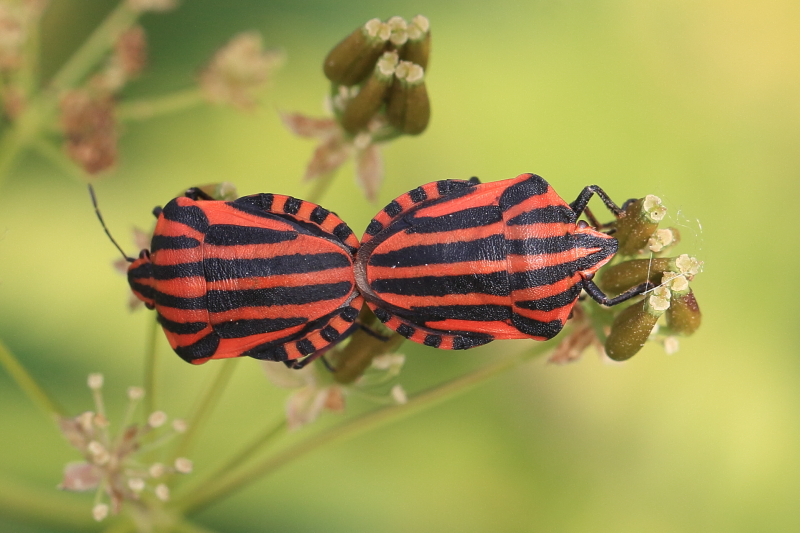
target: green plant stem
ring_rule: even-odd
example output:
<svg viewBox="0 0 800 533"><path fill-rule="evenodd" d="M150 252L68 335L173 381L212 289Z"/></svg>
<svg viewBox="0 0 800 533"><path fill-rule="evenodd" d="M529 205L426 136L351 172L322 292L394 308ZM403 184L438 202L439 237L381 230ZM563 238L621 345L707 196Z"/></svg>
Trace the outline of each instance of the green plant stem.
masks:
<svg viewBox="0 0 800 533"><path fill-rule="evenodd" d="M325 175L320 177L315 180L314 185L310 192L306 196L307 201L311 203L318 204L331 185L337 173L337 169Z"/></svg>
<svg viewBox="0 0 800 533"><path fill-rule="evenodd" d="M180 521L173 525L173 531L180 533L214 533L214 530L211 530L188 521Z"/></svg>
<svg viewBox="0 0 800 533"><path fill-rule="evenodd" d="M115 111L118 121L139 121L190 109L206 102L202 91L196 87L152 98L131 101L120 103Z"/></svg>
<svg viewBox="0 0 800 533"><path fill-rule="evenodd" d="M65 529L85 531L91 528L93 521L89 511L78 498L49 488L45 491L16 483L6 479L0 478L0 516L27 524L36 524L50 528L61 530Z"/></svg>
<svg viewBox="0 0 800 533"><path fill-rule="evenodd" d="M87 175L74 163L56 146L46 139L40 137L33 140L31 146L36 152L66 174L78 182L85 185L89 179Z"/></svg>
<svg viewBox="0 0 800 533"><path fill-rule="evenodd" d="M174 457L178 457L185 456L190 449L194 442L195 437L198 433L203 423L207 421L211 411L224 391L238 363L239 360L233 359L216 364L219 368L216 375L211 383L201 395L200 399L195 405L195 409L187 419L187 430L183 435L176 448L174 453Z"/></svg>
<svg viewBox="0 0 800 533"><path fill-rule="evenodd" d="M152 319L148 326L144 362L144 377L143 386L146 393L143 400L144 405L145 417L156 410L158 404L157 375L158 360L157 357L157 345L158 335L160 328L154 313Z"/></svg>
<svg viewBox="0 0 800 533"><path fill-rule="evenodd" d="M509 357L415 396L404 405L385 407L351 419L331 428L312 435L307 439L291 446L240 473L218 483L190 494L174 503L178 509L187 514L198 511L220 501L262 477L332 442L350 438L388 423L397 421L432 407L466 392L478 385L497 375L514 368L550 349L554 345L549 342L538 345L532 349Z"/></svg>
<svg viewBox="0 0 800 533"><path fill-rule="evenodd" d="M80 47L55 74L50 82L51 89L56 93L76 86L112 47L120 35L134 24L140 16L140 12L136 11L130 7L128 1L122 0L118 5L94 31Z"/></svg>
<svg viewBox="0 0 800 533"><path fill-rule="evenodd" d="M8 373L30 400L45 412L53 417L66 416L63 408L57 404L35 380L19 362L18 360L0 339L0 363L5 368Z"/></svg>

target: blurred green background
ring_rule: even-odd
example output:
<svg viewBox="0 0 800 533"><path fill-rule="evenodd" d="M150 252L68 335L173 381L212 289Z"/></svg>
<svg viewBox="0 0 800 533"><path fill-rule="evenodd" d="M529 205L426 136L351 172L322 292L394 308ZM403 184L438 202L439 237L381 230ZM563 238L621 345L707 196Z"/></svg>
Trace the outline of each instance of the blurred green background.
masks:
<svg viewBox="0 0 800 533"><path fill-rule="evenodd" d="M209 529L230 532L267 531L653 532L800 531L800 373L794 275L799 259L795 214L800 188L800 3L790 0L603 1L383 2L192 0L173 13L144 16L151 54L150 68L123 96L141 98L187 87L215 49L241 30L260 30L267 46L283 47L289 57L262 106L252 115L212 106L125 126L118 169L95 185L107 223L128 251L130 226L150 227L150 210L191 185L229 180L244 194L272 192L302 196L310 190L300 179L314 143L293 137L280 123L276 109L320 115L327 83L321 72L322 57L341 38L371 17L427 15L432 23L433 50L427 82L433 110L430 128L419 138L403 138L384 149L386 177L377 206L364 201L347 164L322 202L360 233L378 208L407 190L432 180L477 176L489 182L533 171L545 177L570 202L584 185L598 183L617 201L650 193L662 196L685 237L678 251L698 256L707 268L692 284L704 314L704 326L671 357L653 344L625 365L605 365L589 352L579 363L558 368L539 360L424 413L319 451L203 512L197 520ZM42 159L29 155L21 158L0 194L0 337L73 414L92 407L85 375L103 371L111 414L121 411L127 385L140 385L148 313L127 311L128 285L109 265L117 256L96 222L85 188ZM35 491L55 491L64 464L79 458L4 373L0 373L0 476ZM285 392L268 385L256 361L242 360L193 457L197 472L283 414ZM502 341L465 353L449 353L407 343L400 348L409 360L400 380L410 393L451 378L529 344ZM44 69L52 74L115 3L109 1L56 0L45 20ZM178 360L159 337L164 408L172 416L183 416L218 362L194 368ZM89 515L92 495L58 494L59 501ZM45 531L36 526L0 516L0 531ZM338 415L324 415L323 425L338 421ZM357 411L368 404L354 398Z"/></svg>

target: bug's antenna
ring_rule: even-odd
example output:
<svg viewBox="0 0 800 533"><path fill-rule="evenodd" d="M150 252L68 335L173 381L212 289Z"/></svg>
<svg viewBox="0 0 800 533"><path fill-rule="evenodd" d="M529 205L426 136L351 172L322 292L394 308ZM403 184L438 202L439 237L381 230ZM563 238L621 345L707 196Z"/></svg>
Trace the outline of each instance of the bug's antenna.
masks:
<svg viewBox="0 0 800 533"><path fill-rule="evenodd" d="M97 216L105 232L111 241L116 247L120 252L127 262L133 263L135 260L134 258L127 256L120 246L112 236L109 231L100 212L97 202L94 190L91 184L89 184L88 187L93 205Z"/></svg>

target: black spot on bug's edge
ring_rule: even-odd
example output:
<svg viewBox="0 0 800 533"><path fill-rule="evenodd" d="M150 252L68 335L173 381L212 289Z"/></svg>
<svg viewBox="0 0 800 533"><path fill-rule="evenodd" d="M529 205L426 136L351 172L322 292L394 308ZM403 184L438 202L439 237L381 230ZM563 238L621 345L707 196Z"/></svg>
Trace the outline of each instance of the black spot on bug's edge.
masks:
<svg viewBox="0 0 800 533"><path fill-rule="evenodd" d="M276 346L272 345L268 345L264 346L258 346L243 353L242 355L247 355L255 359L273 361L284 361L288 360L289 356L285 346L281 345Z"/></svg>
<svg viewBox="0 0 800 533"><path fill-rule="evenodd" d="M365 231L368 235L372 236L376 235L382 231L384 227L382 223L374 219L373 219L368 226Z"/></svg>
<svg viewBox="0 0 800 533"><path fill-rule="evenodd" d="M487 344L493 340L492 336L487 335L485 336L455 336L453 339L453 350L463 350Z"/></svg>
<svg viewBox="0 0 800 533"><path fill-rule="evenodd" d="M353 307L349 306L343 309L340 313L341 318L346 321L351 323L355 321L359 314L359 310Z"/></svg>
<svg viewBox="0 0 800 533"><path fill-rule="evenodd" d="M330 213L328 210L318 205L312 212L310 218L311 221L317 224L322 224L329 215Z"/></svg>
<svg viewBox="0 0 800 533"><path fill-rule="evenodd" d="M383 210L390 218L393 218L400 214L403 210L401 205L395 200L391 201Z"/></svg>
<svg viewBox="0 0 800 533"><path fill-rule="evenodd" d="M415 203L419 203L425 201L428 197L426 191L421 187L417 187L419 188L414 189L408 193L411 201Z"/></svg>
<svg viewBox="0 0 800 533"><path fill-rule="evenodd" d="M340 241L344 243L349 237L353 233L347 224L343 222L338 225L334 228L333 233Z"/></svg>
<svg viewBox="0 0 800 533"><path fill-rule="evenodd" d="M521 332L527 335L549 339L554 337L563 329L563 324L557 320L549 322L545 322L531 319L515 313L512 317L512 324Z"/></svg>
<svg viewBox="0 0 800 533"><path fill-rule="evenodd" d="M416 328L410 326L406 324L401 324L397 327L396 331L398 334L406 338L410 338L416 331Z"/></svg>
<svg viewBox="0 0 800 533"><path fill-rule="evenodd" d="M175 348L175 351L181 358L190 363L197 359L207 358L214 355L220 343L220 337L212 332L194 343L187 346L179 346Z"/></svg>
<svg viewBox="0 0 800 533"><path fill-rule="evenodd" d="M502 210L505 211L531 197L545 194L548 189L548 183L538 175L532 174L527 179L506 188L499 200L499 205Z"/></svg>
<svg viewBox="0 0 800 533"><path fill-rule="evenodd" d="M242 197L228 204L234 207L246 206L265 211L271 211L274 200L274 195L269 193L258 194Z"/></svg>
<svg viewBox="0 0 800 533"><path fill-rule="evenodd" d="M374 311L375 316L383 323L388 322L391 318L391 314L385 310L381 308L376 308Z"/></svg>
<svg viewBox="0 0 800 533"><path fill-rule="evenodd" d="M442 341L442 337L438 335L428 334L424 340L424 345L436 348L440 346Z"/></svg>
<svg viewBox="0 0 800 533"><path fill-rule="evenodd" d="M337 330L331 326L327 326L321 330L320 334L323 339L327 342L332 342L339 338L340 334L338 330Z"/></svg>
<svg viewBox="0 0 800 533"><path fill-rule="evenodd" d="M296 214L299 210L302 204L302 200L292 197L287 197L285 202L283 208L284 213L292 215Z"/></svg>
<svg viewBox="0 0 800 533"><path fill-rule="evenodd" d="M304 339L297 342L296 346L299 352L303 355L309 355L315 352L316 349L311 341L307 339Z"/></svg>

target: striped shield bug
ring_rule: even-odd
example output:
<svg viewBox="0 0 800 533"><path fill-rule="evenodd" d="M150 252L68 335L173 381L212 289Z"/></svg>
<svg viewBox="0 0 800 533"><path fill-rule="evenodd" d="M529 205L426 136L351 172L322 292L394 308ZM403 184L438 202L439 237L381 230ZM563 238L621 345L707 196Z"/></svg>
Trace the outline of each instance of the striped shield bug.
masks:
<svg viewBox="0 0 800 533"><path fill-rule="evenodd" d="M149 250L142 250L136 259L125 256L130 263L127 276L132 291L149 308L154 310L171 346L180 357L193 364L201 364L209 360L242 356L282 362L297 368L302 367L325 349L350 334L363 302L355 287L353 263L359 243L349 227L335 214L317 205L288 196L265 194L246 196L230 202L214 200L199 189L195 188L154 211L157 221ZM96 212L106 232L120 251L124 253L108 232L90 187Z"/></svg>
<svg viewBox="0 0 800 533"><path fill-rule="evenodd" d="M448 180L428 183L396 198L374 217L362 239L355 266L355 281L366 302L384 324L414 342L445 349L467 349L499 339L531 338L537 340L549 340L561 331L583 289L602 305L613 306L651 288L647 282L610 299L593 282L594 273L614 257L618 246L616 239L578 219L595 193L618 218L623 212L598 186L587 186L573 203L567 204L541 176L525 173L513 179L482 184L477 181Z"/></svg>

